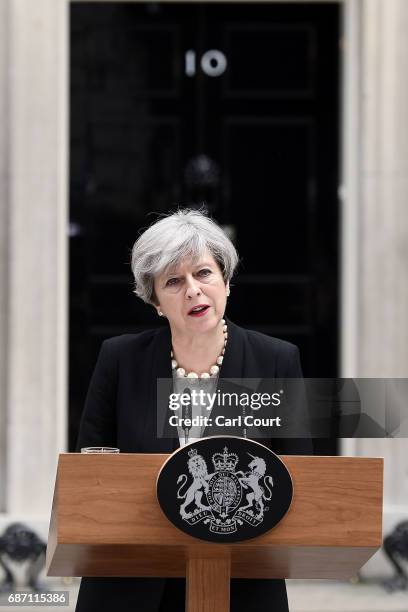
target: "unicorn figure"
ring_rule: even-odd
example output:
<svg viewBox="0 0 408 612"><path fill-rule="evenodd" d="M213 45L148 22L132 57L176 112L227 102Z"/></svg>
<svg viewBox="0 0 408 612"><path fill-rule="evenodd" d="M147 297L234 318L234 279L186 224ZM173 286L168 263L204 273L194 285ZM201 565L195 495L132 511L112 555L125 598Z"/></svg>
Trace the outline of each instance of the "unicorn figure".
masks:
<svg viewBox="0 0 408 612"><path fill-rule="evenodd" d="M263 517L265 508L263 500L269 501L272 497L272 490L268 485L268 481L272 487L273 485L273 479L270 475L265 476L266 468L266 461L260 457L256 457L248 453L249 456L253 459L248 466L250 471L244 474L241 470L242 477L239 478L240 483L244 489L252 489L252 491L246 494L247 505L240 507L240 510L252 509L255 503L255 518L260 519ZM263 478L264 487L259 484L259 480ZM266 488L269 494L265 494L264 486Z"/></svg>

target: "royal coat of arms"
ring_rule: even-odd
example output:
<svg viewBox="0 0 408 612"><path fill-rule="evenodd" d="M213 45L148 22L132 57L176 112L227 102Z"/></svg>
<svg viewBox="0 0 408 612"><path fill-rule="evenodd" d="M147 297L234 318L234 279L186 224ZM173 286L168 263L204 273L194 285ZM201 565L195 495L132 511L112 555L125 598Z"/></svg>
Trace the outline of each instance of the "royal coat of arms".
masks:
<svg viewBox="0 0 408 612"><path fill-rule="evenodd" d="M266 461L261 457L255 456L247 452L249 459L246 466L246 470L238 469L239 457L225 446L222 452L217 452L212 455L212 461L214 470L209 473L206 461L196 448L189 449L187 465L190 478L184 473L178 476L177 483L178 487L177 498L183 500L179 509L181 518L190 525L194 525L202 521L209 526L209 530L213 533L227 534L236 532L239 527L245 522L249 525L256 527L262 523L265 514L270 508L265 504L271 500L273 483L272 476L266 474Z"/></svg>
<svg viewBox="0 0 408 612"><path fill-rule="evenodd" d="M268 447L254 440L233 436L213 436L198 440L180 448L167 458L158 475L157 486L158 501L166 517L178 528L193 537L212 542L226 543L238 542L261 535L279 523L288 511L293 497L293 483L285 463Z"/></svg>

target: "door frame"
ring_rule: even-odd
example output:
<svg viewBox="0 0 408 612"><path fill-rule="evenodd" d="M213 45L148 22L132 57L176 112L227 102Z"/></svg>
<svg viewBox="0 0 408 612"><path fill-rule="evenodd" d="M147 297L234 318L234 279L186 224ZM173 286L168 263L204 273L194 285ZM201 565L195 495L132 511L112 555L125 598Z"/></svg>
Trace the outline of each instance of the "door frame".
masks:
<svg viewBox="0 0 408 612"><path fill-rule="evenodd" d="M340 88L341 92L340 107L341 122L340 133L340 159L338 195L339 201L340 266L339 275L339 345L338 362L340 366L339 377L358 377L358 332L358 268L355 264L358 258L359 214L358 215L360 164L360 100L360 24L361 0L316 0L322 4L337 4L341 6L340 77ZM341 439L339 446L340 454L352 454L356 447L354 439ZM311 3L309 0L263 0L270 3ZM88 0L65 0L67 5L80 3ZM90 0L96 2L111 2L116 0ZM145 0L126 0L130 2L139 2ZM178 0L190 3L195 0ZM220 0L207 0L214 3ZM161 0L170 2L174 0ZM243 2L250 0L238 0ZM226 0L232 2L237 0Z"/></svg>

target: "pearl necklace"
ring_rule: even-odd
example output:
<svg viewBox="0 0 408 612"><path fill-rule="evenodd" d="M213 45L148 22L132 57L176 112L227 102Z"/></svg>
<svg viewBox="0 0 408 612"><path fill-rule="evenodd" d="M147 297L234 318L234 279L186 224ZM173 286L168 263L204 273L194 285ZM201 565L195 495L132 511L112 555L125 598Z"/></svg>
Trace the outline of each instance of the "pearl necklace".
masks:
<svg viewBox="0 0 408 612"><path fill-rule="evenodd" d="M171 351L171 356L172 370L176 370L177 377L182 378L191 378L198 379L196 378L206 379L214 377L219 373L220 367L223 361L223 357L224 355L228 337L227 326L224 318L221 322L223 326L224 340L224 346L219 356L216 361L216 364L212 365L209 372L204 372L199 376L196 372L192 371L187 374L184 368L178 367L178 363L174 358L173 351Z"/></svg>

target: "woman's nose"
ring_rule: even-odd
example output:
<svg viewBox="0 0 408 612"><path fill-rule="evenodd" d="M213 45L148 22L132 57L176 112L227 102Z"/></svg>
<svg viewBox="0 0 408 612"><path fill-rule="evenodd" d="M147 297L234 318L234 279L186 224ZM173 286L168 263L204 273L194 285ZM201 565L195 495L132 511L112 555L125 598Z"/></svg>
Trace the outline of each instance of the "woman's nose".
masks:
<svg viewBox="0 0 408 612"><path fill-rule="evenodd" d="M192 297L197 296L201 294L201 290L198 282L193 278L187 281L186 294L187 298L191 299Z"/></svg>

